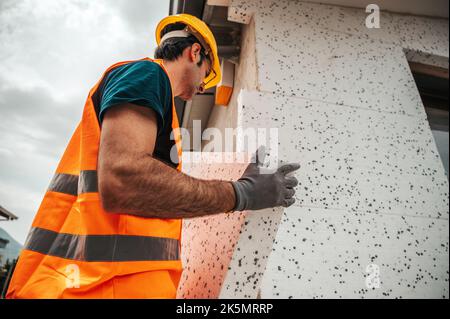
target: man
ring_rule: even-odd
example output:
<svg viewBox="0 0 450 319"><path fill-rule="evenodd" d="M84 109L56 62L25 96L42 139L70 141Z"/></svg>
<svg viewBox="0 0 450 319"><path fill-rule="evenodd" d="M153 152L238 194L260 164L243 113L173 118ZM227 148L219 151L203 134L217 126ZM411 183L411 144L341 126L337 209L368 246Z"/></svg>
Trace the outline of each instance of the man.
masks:
<svg viewBox="0 0 450 319"><path fill-rule="evenodd" d="M189 100L197 93L217 84L221 76L216 43L210 30L203 22L191 15L168 16L159 23L156 32L158 46L155 52L156 61L146 58L135 61L120 62L108 68L97 84L91 89L85 105L82 118L69 143L42 202L20 256L7 292L7 298L174 298L182 270L180 248L182 218L237 211L292 205L297 179L285 175L299 168L298 164L283 165L273 174L260 174L258 167L261 161L256 155L256 163L250 163L239 181L200 180L181 173L181 140L173 99L174 95Z"/></svg>

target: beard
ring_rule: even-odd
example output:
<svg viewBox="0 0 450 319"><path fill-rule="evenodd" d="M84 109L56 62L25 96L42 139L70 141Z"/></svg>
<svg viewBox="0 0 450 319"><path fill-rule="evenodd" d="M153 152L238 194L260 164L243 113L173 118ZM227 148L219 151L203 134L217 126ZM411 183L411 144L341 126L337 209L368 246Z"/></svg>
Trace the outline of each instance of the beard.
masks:
<svg viewBox="0 0 450 319"><path fill-rule="evenodd" d="M199 83L199 79L196 78L197 74L197 70L187 68L183 74L183 76L182 80L185 85L184 86L182 92L179 96L180 99L187 101L192 99L194 95L198 92L199 87L195 83Z"/></svg>
<svg viewBox="0 0 450 319"><path fill-rule="evenodd" d="M191 85L192 86L186 86L182 93L179 96L182 100L187 101L191 100L196 93L197 92L197 88L195 86Z"/></svg>

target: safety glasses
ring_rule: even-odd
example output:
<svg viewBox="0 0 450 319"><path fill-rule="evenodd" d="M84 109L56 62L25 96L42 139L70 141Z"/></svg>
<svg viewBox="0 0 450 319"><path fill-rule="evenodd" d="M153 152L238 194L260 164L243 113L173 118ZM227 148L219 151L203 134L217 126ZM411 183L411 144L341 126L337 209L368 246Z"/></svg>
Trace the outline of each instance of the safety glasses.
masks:
<svg viewBox="0 0 450 319"><path fill-rule="evenodd" d="M206 82L204 81L202 82L199 88L199 93L204 93L204 92L206 89L205 88L217 75L214 69L212 68L211 67L211 71L207 77L207 81Z"/></svg>

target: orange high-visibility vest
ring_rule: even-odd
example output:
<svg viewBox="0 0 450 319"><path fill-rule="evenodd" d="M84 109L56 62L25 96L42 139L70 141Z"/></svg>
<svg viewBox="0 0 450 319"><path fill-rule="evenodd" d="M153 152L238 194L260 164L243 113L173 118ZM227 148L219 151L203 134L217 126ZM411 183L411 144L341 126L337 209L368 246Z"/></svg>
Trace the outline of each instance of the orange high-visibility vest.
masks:
<svg viewBox="0 0 450 319"><path fill-rule="evenodd" d="M96 92L106 75L114 68L133 61L125 61L114 64L106 70L102 77L91 90L85 104L81 122L76 129L65 151L34 220L26 242L20 255L7 292L7 298L175 298L182 269L180 257L182 219L164 219L146 218L130 215L104 212L99 198L97 178L97 165L101 130L94 103ZM172 95L172 126L178 158L177 170L181 170L181 139L178 120ZM165 70L161 60L144 59L158 63Z"/></svg>

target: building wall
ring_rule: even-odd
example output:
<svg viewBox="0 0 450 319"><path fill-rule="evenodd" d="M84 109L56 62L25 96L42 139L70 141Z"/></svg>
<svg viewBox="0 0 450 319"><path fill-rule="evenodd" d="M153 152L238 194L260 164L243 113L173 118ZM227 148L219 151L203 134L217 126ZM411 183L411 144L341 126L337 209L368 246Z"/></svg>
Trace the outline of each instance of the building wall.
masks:
<svg viewBox="0 0 450 319"><path fill-rule="evenodd" d="M300 162L301 167L296 175L299 180L295 205L285 210L265 210L246 214L220 290L220 297L256 298L259 290L262 298L443 298L448 298L449 274L448 244L449 234L448 182L418 92L408 65L408 59L448 68L448 20L381 13L381 29L366 29L364 10L291 1L245 1L231 0L228 19L245 24L241 57L236 69L235 89L229 107L215 107L208 123L210 127L277 127L279 131L278 155L281 160Z"/></svg>

